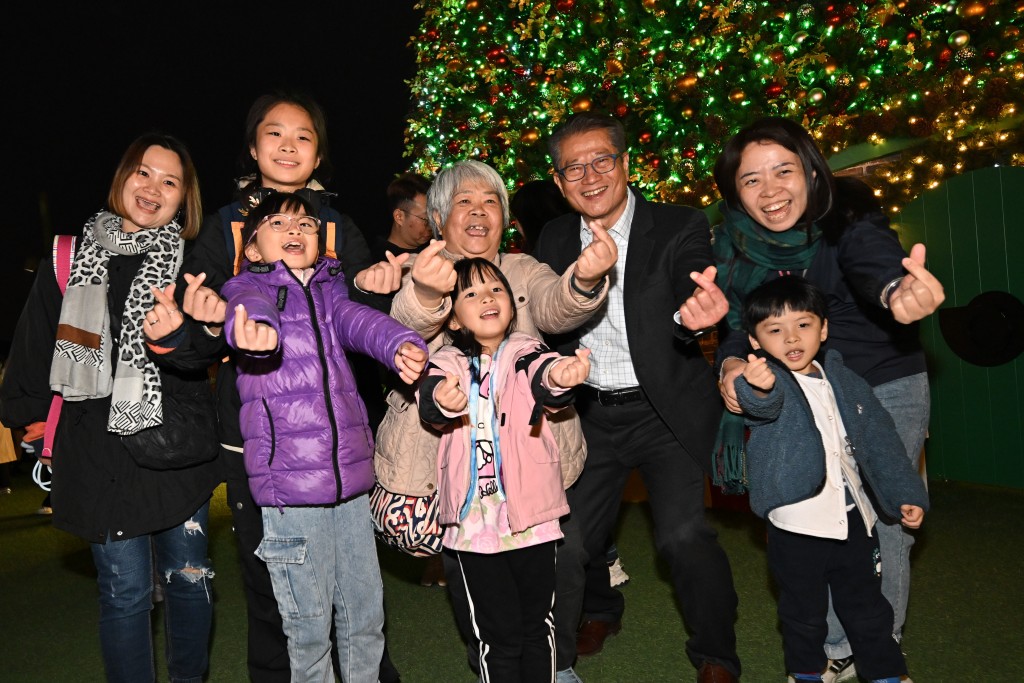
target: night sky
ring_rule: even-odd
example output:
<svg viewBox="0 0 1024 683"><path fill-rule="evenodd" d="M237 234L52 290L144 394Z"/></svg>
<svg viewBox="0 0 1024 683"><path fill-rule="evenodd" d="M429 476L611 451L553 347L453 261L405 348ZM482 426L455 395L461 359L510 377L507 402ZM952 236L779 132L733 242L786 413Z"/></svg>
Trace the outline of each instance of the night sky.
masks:
<svg viewBox="0 0 1024 683"><path fill-rule="evenodd" d="M231 201L246 112L255 97L276 88L299 88L313 95L326 109L334 176L327 189L338 193L333 205L352 216L368 238L388 225L385 185L411 161L403 157L405 121L411 106L406 80L415 74L415 49L408 45L421 17L411 0L372 0L366 3L334 2L279 3L277 10L269 3L39 3L19 7L17 23L9 16L3 28L2 67L9 161L4 188L14 191L14 211L6 212L2 228L9 241L0 251L3 294L0 312L0 348L5 352L34 275L26 271L41 255L49 260L50 234L79 232L86 219L103 205L116 164L127 145L140 133L158 129L181 138L191 150L201 181L205 214Z"/></svg>

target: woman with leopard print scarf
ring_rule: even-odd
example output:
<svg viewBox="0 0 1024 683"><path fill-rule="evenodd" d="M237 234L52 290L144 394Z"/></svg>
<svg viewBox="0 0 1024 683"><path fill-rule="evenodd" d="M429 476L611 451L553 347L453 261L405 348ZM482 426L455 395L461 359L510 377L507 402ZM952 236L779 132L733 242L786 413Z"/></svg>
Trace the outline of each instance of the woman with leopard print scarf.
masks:
<svg viewBox="0 0 1024 683"><path fill-rule="evenodd" d="M173 299L187 240L198 232L202 214L198 181L188 151L176 138L150 133L135 140L123 155L107 197L107 207L86 221L63 298L53 270L44 259L15 333L9 369L0 392L0 414L6 424L23 425L45 420L54 390L65 397L54 441L52 492L54 526L89 541L100 585L100 637L107 680L133 683L156 680L150 620L154 580L159 581L166 601L167 662L171 681L201 681L207 669L212 607L206 532L210 494L223 478L218 460L180 470L153 470L138 466L122 444L121 437L161 424L163 396L198 397L210 390L206 369L219 354Z"/></svg>

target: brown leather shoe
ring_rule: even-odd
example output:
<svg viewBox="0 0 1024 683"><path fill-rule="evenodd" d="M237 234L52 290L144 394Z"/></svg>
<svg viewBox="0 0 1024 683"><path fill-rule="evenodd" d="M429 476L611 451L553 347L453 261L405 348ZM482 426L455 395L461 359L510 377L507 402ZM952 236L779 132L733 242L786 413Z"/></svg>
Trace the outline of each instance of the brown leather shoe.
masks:
<svg viewBox="0 0 1024 683"><path fill-rule="evenodd" d="M584 620L577 632L576 650L578 656L587 656L596 654L602 651L605 640L610 636L618 634L621 630L621 621Z"/></svg>
<svg viewBox="0 0 1024 683"><path fill-rule="evenodd" d="M724 667L720 665L705 661L698 671L697 683L738 683L738 678Z"/></svg>

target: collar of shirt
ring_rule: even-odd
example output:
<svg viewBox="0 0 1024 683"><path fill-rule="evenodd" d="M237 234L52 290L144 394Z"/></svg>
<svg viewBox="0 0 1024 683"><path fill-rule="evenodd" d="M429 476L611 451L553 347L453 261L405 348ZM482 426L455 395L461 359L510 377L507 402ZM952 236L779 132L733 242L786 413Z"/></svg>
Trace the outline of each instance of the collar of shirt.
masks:
<svg viewBox="0 0 1024 683"><path fill-rule="evenodd" d="M615 224L608 229L622 252L624 246L628 241L636 204L636 200L632 192L627 189L627 204L625 209ZM591 230L585 219L581 215L580 226L580 231L582 246L584 248L590 244L594 238Z"/></svg>

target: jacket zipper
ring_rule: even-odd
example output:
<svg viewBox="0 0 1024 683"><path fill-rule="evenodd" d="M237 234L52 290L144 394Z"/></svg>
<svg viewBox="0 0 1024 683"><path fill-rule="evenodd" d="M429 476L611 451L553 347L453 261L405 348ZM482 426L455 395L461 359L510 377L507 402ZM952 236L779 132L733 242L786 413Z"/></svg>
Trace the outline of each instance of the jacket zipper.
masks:
<svg viewBox="0 0 1024 683"><path fill-rule="evenodd" d="M328 421L331 427L332 441L331 461L336 483L337 496L335 502L341 502L343 493L340 466L338 462L338 452L339 448L337 424L330 391L328 366L324 351L323 338L318 323L318 319L315 304L310 288L300 281L310 312L311 325L316 339L318 356L320 361ZM312 283L316 273L308 279ZM292 277L297 278L293 272Z"/></svg>
<svg viewBox="0 0 1024 683"><path fill-rule="evenodd" d="M274 422L273 417L268 404L265 398L261 399L267 417L270 431L269 437L271 446L270 447L270 454L268 460L268 469L272 464L276 455L276 443Z"/></svg>

